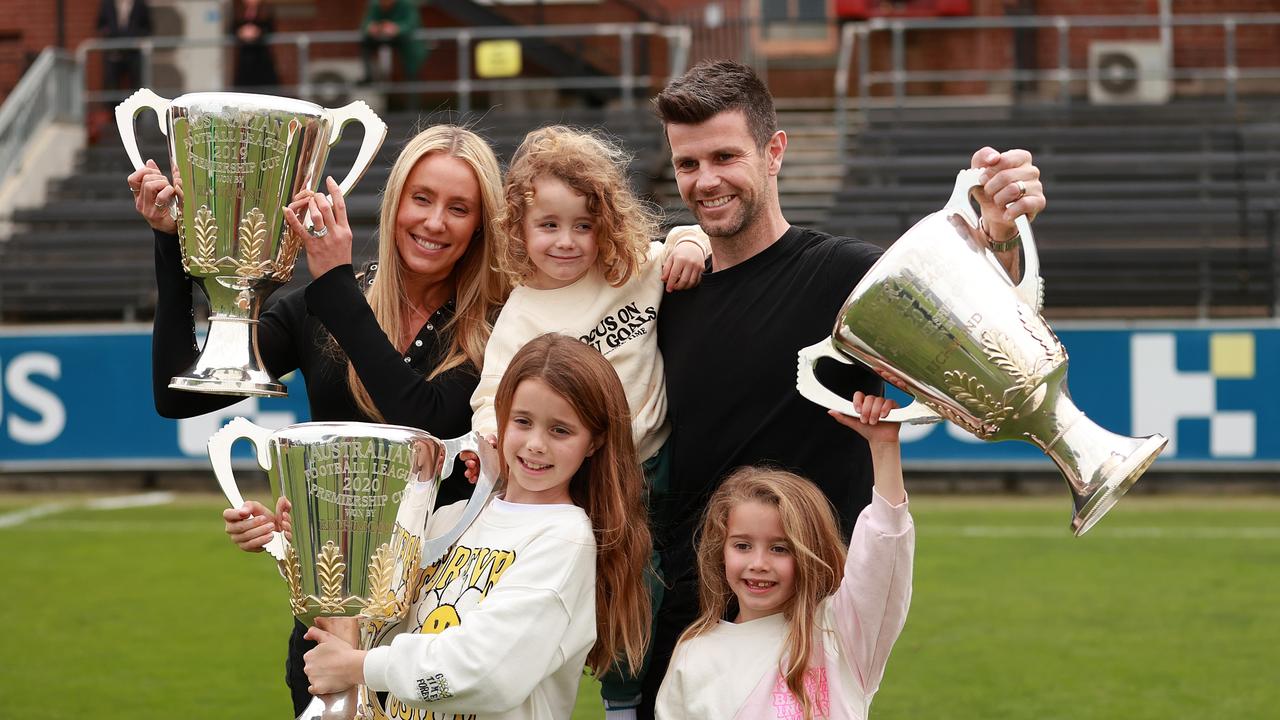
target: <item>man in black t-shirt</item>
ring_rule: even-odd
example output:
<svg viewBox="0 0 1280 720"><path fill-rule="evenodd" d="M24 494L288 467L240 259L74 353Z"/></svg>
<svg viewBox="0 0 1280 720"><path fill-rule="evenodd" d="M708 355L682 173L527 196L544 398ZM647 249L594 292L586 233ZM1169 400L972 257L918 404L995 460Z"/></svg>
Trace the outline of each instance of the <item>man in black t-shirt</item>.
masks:
<svg viewBox="0 0 1280 720"><path fill-rule="evenodd" d="M712 257L699 287L665 297L657 325L664 360L668 399L670 474L668 487L653 498L655 536L668 589L658 614L653 649L638 717L648 717L679 633L696 617L698 598L692 539L711 492L729 472L743 465L769 463L811 478L833 502L847 534L871 495L872 475L868 446L795 390L797 351L829 334L844 300L882 251L870 243L791 226L781 212L777 181L787 144L786 132L778 130L772 96L751 68L727 61L701 63L668 85L656 98L657 111L664 124L680 194L711 241ZM1034 217L1045 205L1037 168L1026 151L983 148L973 155L972 166L987 169L984 186L976 193L992 248L1013 277L1019 276L1015 216ZM848 397L856 390L883 395L881 380L864 367L831 364L818 370L826 385Z"/></svg>

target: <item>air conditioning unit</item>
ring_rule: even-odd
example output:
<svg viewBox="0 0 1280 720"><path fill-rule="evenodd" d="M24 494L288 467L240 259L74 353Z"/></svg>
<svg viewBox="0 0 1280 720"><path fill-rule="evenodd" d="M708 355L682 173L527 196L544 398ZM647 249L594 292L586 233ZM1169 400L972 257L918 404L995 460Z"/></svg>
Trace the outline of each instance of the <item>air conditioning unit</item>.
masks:
<svg viewBox="0 0 1280 720"><path fill-rule="evenodd" d="M1167 56L1163 45L1157 41L1093 41L1089 47L1089 100L1095 104L1158 104L1167 102L1171 95Z"/></svg>
<svg viewBox="0 0 1280 720"><path fill-rule="evenodd" d="M375 113L383 113L386 98L358 84L363 74L363 65L359 59L332 58L311 59L307 65L307 80L310 87L309 100L324 107L336 108L356 100L364 100Z"/></svg>

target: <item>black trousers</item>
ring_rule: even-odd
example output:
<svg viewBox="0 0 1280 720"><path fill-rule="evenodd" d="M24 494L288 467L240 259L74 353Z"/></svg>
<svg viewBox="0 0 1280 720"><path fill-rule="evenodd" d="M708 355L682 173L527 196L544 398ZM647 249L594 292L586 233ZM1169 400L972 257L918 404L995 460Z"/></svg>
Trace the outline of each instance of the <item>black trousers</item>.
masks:
<svg viewBox="0 0 1280 720"><path fill-rule="evenodd" d="M651 648L651 655L647 673L644 679L642 701L637 710L637 717L641 720L653 720L656 696L669 666L679 635L698 617L698 586L696 569L688 569L671 583L664 594L663 601L657 614Z"/></svg>
<svg viewBox="0 0 1280 720"><path fill-rule="evenodd" d="M290 690L294 711L294 717L300 715L312 701L313 697L308 690L309 681L304 671L303 655L311 649L315 647L317 643L304 638L307 628L303 623L295 619L288 645L288 654L286 660L286 682Z"/></svg>

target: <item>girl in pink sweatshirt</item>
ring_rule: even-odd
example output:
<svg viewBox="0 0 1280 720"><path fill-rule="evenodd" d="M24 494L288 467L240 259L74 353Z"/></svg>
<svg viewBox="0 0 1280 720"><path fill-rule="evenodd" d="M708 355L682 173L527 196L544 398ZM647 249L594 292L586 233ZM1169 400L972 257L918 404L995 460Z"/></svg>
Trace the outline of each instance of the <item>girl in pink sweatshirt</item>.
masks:
<svg viewBox="0 0 1280 720"><path fill-rule="evenodd" d="M911 593L914 532L902 479L897 423L878 422L894 405L891 400L855 393L854 404L866 422L832 412L834 417L866 438L871 448L875 482L872 501L857 520L847 557L831 504L814 484L792 473L757 467L742 468L726 479L710 499L698 547L701 616L683 634L658 695L656 713L659 720L706 718L745 720L858 720L866 718L890 651L904 625Z"/></svg>

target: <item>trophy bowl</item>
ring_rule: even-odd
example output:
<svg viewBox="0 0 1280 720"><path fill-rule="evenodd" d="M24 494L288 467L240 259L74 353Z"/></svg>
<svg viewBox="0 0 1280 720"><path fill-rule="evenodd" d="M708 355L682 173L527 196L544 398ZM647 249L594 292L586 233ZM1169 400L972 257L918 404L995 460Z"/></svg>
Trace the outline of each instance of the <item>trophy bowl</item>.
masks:
<svg viewBox="0 0 1280 720"><path fill-rule="evenodd" d="M483 463L475 489L457 524L441 535L427 538L427 528L440 484L460 452L477 450L482 439L475 433L445 442L422 430L400 426L353 422L305 422L273 431L237 417L209 438L209 455L218 483L233 508L244 504L231 464L231 446L242 437L253 441L259 465L267 471L273 497L287 500L286 532L277 531L265 548L276 560L289 591L289 605L294 616L309 626L319 617L358 618L362 648L369 649L384 628L403 619L421 591L427 568L439 560L477 517L489 499L497 479L494 463ZM344 694L319 697L302 717L368 717L378 700L361 685L354 706Z"/></svg>
<svg viewBox="0 0 1280 720"><path fill-rule="evenodd" d="M1096 523L1148 468L1168 442L1161 434L1139 439L1111 433L1093 422L1072 402L1066 384L1068 355L1040 312L1043 287L1031 225L1021 216L1016 222L1024 247L1024 278L1016 286L987 247L969 198L970 190L980 185L980 170L960 171L953 194L944 209L925 217L898 239L860 280L838 314L832 335L799 352L797 388L806 398L831 409L856 416L851 404L818 383L812 368L823 356L847 363L857 360L879 373L896 376L916 401L889 414L888 421L923 423L949 420L983 441L1017 440L1032 443L1052 459L1071 489L1074 501L1071 527L1080 536Z"/></svg>
<svg viewBox="0 0 1280 720"><path fill-rule="evenodd" d="M210 324L205 345L192 367L172 379L170 388L209 393L256 396L285 396L286 388L265 370L257 345L257 322L264 302L271 293L291 279L302 240L289 231L284 219L285 207L298 192L318 188L327 156L349 122L360 122L365 129L356 162L339 186L346 195L369 167L386 134L386 125L361 101L332 111L302 100L255 94L211 92L185 94L169 101L143 88L116 107L116 120L124 146L135 169L144 167L134 134L134 118L147 107L155 111L161 131L166 135L176 199L170 209L177 223L183 268L210 300Z"/></svg>

